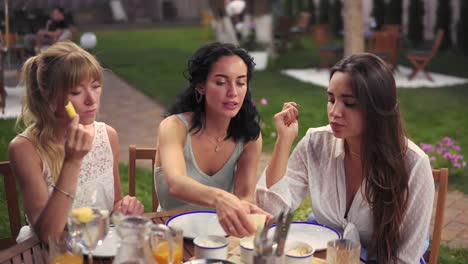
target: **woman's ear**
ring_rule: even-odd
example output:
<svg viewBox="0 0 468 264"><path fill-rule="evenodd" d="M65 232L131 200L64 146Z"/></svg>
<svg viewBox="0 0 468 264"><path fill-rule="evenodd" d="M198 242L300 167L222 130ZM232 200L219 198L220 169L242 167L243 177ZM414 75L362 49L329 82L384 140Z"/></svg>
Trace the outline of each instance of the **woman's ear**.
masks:
<svg viewBox="0 0 468 264"><path fill-rule="evenodd" d="M200 84L199 83L196 87L197 92L201 95L204 95L205 92L204 85Z"/></svg>

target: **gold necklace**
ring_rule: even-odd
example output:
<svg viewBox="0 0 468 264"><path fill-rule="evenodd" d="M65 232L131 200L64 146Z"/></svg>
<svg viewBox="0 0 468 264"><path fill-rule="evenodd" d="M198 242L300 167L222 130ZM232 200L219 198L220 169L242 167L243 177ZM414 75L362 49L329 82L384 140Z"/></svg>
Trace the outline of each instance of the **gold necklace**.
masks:
<svg viewBox="0 0 468 264"><path fill-rule="evenodd" d="M221 150L221 146L220 143L226 138L227 132L224 132L224 135L216 138L211 136L207 133L206 134L208 139L215 144L215 148L214 150L215 152L219 152Z"/></svg>

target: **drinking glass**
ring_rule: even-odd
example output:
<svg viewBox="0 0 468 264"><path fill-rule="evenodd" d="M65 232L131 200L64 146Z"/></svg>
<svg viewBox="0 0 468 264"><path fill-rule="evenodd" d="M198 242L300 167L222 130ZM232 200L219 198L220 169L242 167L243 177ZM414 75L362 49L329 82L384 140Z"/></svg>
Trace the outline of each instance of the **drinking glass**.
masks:
<svg viewBox="0 0 468 264"><path fill-rule="evenodd" d="M359 242L353 240L345 239L339 239L337 240L329 241L327 244L327 255L326 260L327 264L360 264L360 252L361 246Z"/></svg>
<svg viewBox="0 0 468 264"><path fill-rule="evenodd" d="M157 264L178 264L182 263L183 253L183 232L181 229L170 227L160 224L151 225L148 239L150 248L152 252L153 257Z"/></svg>
<svg viewBox="0 0 468 264"><path fill-rule="evenodd" d="M68 221L68 230L70 235L77 244L87 251L88 255L88 263L93 264L93 252L97 245L102 243L102 241L105 237L109 229L109 212L106 210L101 210L97 208L90 208L92 212L91 216L87 219L80 218L73 214L70 214Z"/></svg>
<svg viewBox="0 0 468 264"><path fill-rule="evenodd" d="M48 264L83 264L83 257L79 248L72 241L67 233L63 233L56 236L51 236L48 238L49 252Z"/></svg>

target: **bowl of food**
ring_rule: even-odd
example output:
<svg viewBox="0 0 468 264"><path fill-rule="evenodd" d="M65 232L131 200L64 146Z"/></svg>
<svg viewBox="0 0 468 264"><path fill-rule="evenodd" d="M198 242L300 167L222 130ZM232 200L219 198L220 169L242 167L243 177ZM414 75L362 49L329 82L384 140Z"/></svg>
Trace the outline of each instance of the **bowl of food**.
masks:
<svg viewBox="0 0 468 264"><path fill-rule="evenodd" d="M240 239L239 243L240 249L240 253L241 261L246 264L253 264L254 250L254 242L253 244L254 237L252 236L248 237L245 237L241 239Z"/></svg>
<svg viewBox="0 0 468 264"><path fill-rule="evenodd" d="M227 248L229 243L226 237L220 236L209 235L207 236L200 236L195 238L193 242L195 246L195 257L201 259L205 258L210 259L227 259Z"/></svg>
<svg viewBox="0 0 468 264"><path fill-rule="evenodd" d="M288 245L287 245L285 253L286 257L285 262L289 264L310 264L314 253L314 248L307 243L303 242L295 241L296 242L292 242Z"/></svg>

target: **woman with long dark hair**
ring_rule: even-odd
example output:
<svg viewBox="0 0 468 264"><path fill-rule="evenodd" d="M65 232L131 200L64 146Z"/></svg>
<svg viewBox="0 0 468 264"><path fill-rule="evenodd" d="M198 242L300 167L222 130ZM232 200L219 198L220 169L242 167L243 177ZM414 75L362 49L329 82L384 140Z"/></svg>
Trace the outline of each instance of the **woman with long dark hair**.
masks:
<svg viewBox="0 0 468 264"><path fill-rule="evenodd" d="M201 209L207 208L216 209L220 224L227 233L238 236L245 236L253 233L255 229L249 221L247 213L265 213L253 204L256 179L256 173L262 145L259 122L259 115L252 101L249 85L252 75L254 64L251 57L242 49L230 44L213 43L200 47L189 60L186 75L188 86L166 113L166 118L160 123L155 168L155 186L159 200L159 210L167 210L180 208Z"/></svg>
<svg viewBox="0 0 468 264"><path fill-rule="evenodd" d="M368 259L375 260L379 263L417 263L422 255L424 245L430 222L434 193L434 185L428 156L417 146L405 136L398 105L395 81L391 71L382 60L372 54L357 54L343 59L331 68L330 81L327 91L328 101L327 108L329 125L317 128L311 128L297 145L288 161L289 152L298 132L298 120L299 106L293 102L284 104L283 110L274 116L278 137L271 161L257 187L257 199L260 206L270 212L274 212L285 204L297 208L304 197L309 191L314 216L317 222L328 225L344 233L344 237L360 241L363 247L368 249Z"/></svg>

